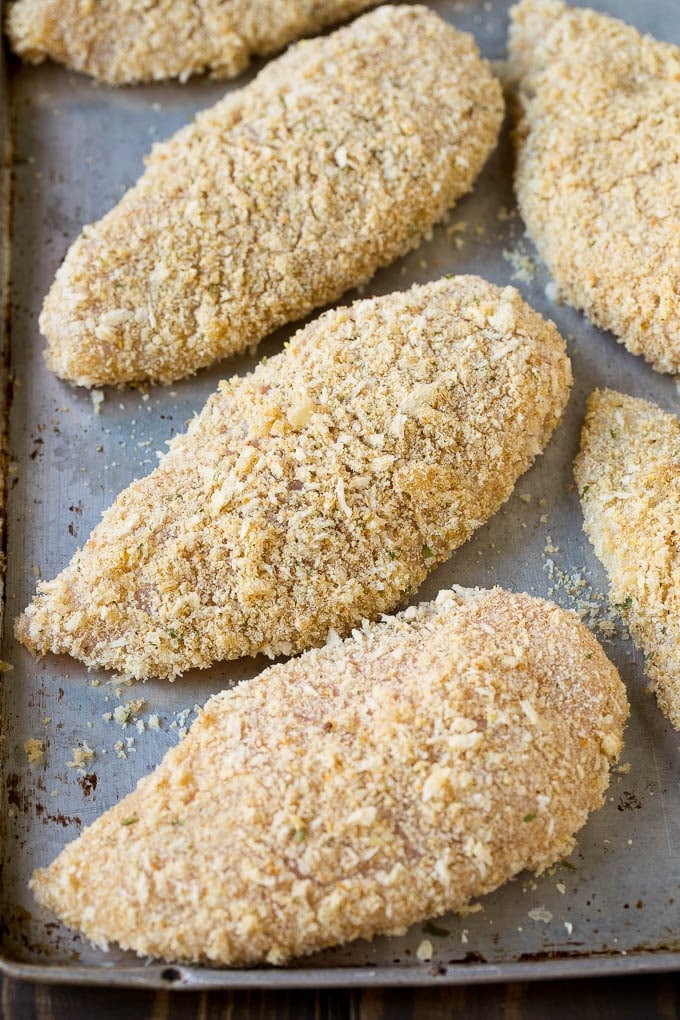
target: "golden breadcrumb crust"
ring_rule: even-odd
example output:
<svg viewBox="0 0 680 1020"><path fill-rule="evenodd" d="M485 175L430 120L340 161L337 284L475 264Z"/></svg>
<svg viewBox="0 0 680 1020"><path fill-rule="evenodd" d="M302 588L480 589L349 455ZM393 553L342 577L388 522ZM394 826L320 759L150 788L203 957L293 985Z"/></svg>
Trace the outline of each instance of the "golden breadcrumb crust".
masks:
<svg viewBox="0 0 680 1020"><path fill-rule="evenodd" d="M677 296L680 273L680 48L657 41L612 18L587 9L572 9L557 0L523 0L511 13L510 48L512 72L519 80L516 188L521 211L530 234L565 298L580 309L598 326L611 330L632 353L643 356L658 372L680 373L680 303Z"/></svg>
<svg viewBox="0 0 680 1020"><path fill-rule="evenodd" d="M152 152L143 177L101 221L86 228L69 251L46 298L39 324L48 342L47 363L59 376L81 385L120 384L143 380L170 381L250 346L275 328L335 299L417 244L456 199L469 190L496 140L504 108L500 87L469 36L458 32L424 7L382 7L328 37L302 43L266 67L251 85L229 95Z"/></svg>
<svg viewBox="0 0 680 1020"><path fill-rule="evenodd" d="M46 869L35 872L31 886L39 901L99 945L116 942L143 955L229 964L283 961L339 942L397 932L425 917L464 908L472 897L488 892L523 869L541 870L568 853L589 812L603 803L610 759L619 754L628 706L620 676L578 617L542 600L505 592L459 589L357 632L349 639L306 653L210 700L184 739L134 791L97 820Z"/></svg>
<svg viewBox="0 0 680 1020"><path fill-rule="evenodd" d="M313 34L372 5L375 0L189 0L17 0L8 7L6 28L13 50L24 59L37 63L48 57L111 84L118 85L176 77L183 81L193 74L211 70L213 77L228 78L239 74L254 56L270 55L300 36Z"/></svg>
<svg viewBox="0 0 680 1020"><path fill-rule="evenodd" d="M581 440L581 449L574 468L584 516L584 528L609 576L611 601L619 607L634 637L645 653L647 670L661 708L676 728L680 730L680 420L648 402L607 389L591 394Z"/></svg>
<svg viewBox="0 0 680 1020"><path fill-rule="evenodd" d="M364 618L391 610L498 509L547 441L561 414L571 386L571 366L556 328L527 306L512 287L501 289L475 276L450 278L328 312L298 332L285 352L259 365L251 375L225 380L151 475L126 488L58 579L38 585L38 596L17 624L16 635L34 652L67 652L89 664L119 670L137 677L174 677L187 669L250 654L287 655L325 641L330 628L344 634Z"/></svg>

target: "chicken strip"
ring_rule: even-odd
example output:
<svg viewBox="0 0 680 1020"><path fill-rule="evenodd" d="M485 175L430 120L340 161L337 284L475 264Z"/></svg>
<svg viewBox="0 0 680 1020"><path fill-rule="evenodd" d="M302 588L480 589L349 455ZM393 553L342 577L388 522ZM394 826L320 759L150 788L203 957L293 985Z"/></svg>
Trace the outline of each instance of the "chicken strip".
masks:
<svg viewBox="0 0 680 1020"><path fill-rule="evenodd" d="M601 390L591 394L579 452L574 469L584 515L585 530L609 576L611 600L622 613L633 636L645 653L646 667L661 709L680 731L680 420L652 404L611 390Z"/></svg>
<svg viewBox="0 0 680 1020"><path fill-rule="evenodd" d="M510 36L511 72L519 79L516 187L520 208L529 232L567 302L585 311L593 323L612 332L634 354L643 356L658 372L680 373L680 83L680 48L655 40L610 17L585 9L572 9L557 0L524 0L512 11Z"/></svg>
<svg viewBox="0 0 680 1020"><path fill-rule="evenodd" d="M6 27L12 48L21 57L36 64L49 57L76 71L84 72L111 84L118 85L177 77L184 81L191 75L209 70L217 78L235 77L247 66L252 56L267 56L299 37L313 34L374 4L377 0L191 0L156 0L152 3L141 3L136 0L17 0L8 7Z"/></svg>
<svg viewBox="0 0 680 1020"><path fill-rule="evenodd" d="M48 342L47 363L59 376L85 386L146 380L170 381L252 345L275 328L333 300L417 244L456 199L469 190L496 139L504 108L500 88L471 40L422 7L383 7L328 37L301 44L263 70L251 85L231 94L153 151L144 176L102 220L86 229L67 254L44 304L39 324Z"/></svg>
<svg viewBox="0 0 680 1020"><path fill-rule="evenodd" d="M523 869L542 870L569 852L589 812L602 805L609 778L609 760L619 754L628 707L622 679L578 617L542 600L508 592L459 589L357 632L349 639L304 654L210 700L184 740L169 752L156 771L66 847L51 866L34 874L31 887L40 902L101 947L113 941L142 955L228 964L283 961L340 942L400 931L422 918L464 908L470 899L493 889Z"/></svg>
<svg viewBox="0 0 680 1020"><path fill-rule="evenodd" d="M175 438L157 470L122 493L67 568L52 582L40 583L37 597L17 624L16 635L34 652L67 652L92 666L116 669L137 677L173 677L190 668L261 652L271 656L294 653L325 641L330 629L345 634L364 619L391 610L508 498L516 481L542 450L563 411L571 385L571 366L556 328L527 306L513 288L500 289L476 277L456 277L330 311L298 332L287 350L257 367L252 374L223 382L185 434Z"/></svg>

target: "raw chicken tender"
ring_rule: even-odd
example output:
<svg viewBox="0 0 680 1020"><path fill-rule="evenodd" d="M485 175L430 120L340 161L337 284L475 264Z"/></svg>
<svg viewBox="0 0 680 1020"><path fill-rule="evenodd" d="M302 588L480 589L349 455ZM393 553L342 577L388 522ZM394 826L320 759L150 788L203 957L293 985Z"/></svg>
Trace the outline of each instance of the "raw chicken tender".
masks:
<svg viewBox="0 0 680 1020"><path fill-rule="evenodd" d="M177 77L185 81L190 75L208 70L217 78L238 76L254 56L267 56L297 38L317 32L372 5L375 0L155 0L151 3L140 0L19 0L9 5L6 26L12 47L19 56L36 64L47 57L115 85Z"/></svg>
<svg viewBox="0 0 680 1020"><path fill-rule="evenodd" d="M643 356L658 372L680 374L680 48L643 35L620 21L587 9L570 8L557 0L524 0L511 11L510 50L512 75L517 78L520 115L516 136L518 153L516 187L520 208L529 232L563 296L571 304L583 310L594 324L611 331L634 354Z"/></svg>
<svg viewBox="0 0 680 1020"><path fill-rule="evenodd" d="M31 882L36 898L69 925L103 947L113 941L142 955L227 964L276 963L341 942L399 931L428 916L465 908L471 898L490 891L525 868L542 870L569 852L590 811L600 806L609 781L609 762L621 749L627 702L622 681L593 636L576 616L542 600L502 591L458 590L356 632L351 638L309 652L211 699L185 738L135 790L91 825Z"/></svg>
<svg viewBox="0 0 680 1020"><path fill-rule="evenodd" d="M35 652L66 652L88 663L143 677L175 677L188 669L246 655L294 653L325 641L330 629L346 634L363 620L390 611L500 507L546 443L562 413L571 385L571 368L558 330L526 305L513 288L502 289L472 276L446 279L325 313L298 333L286 351L260 365L252 374L223 382L185 434L175 438L158 469L123 492L57 580L39 584L38 595L17 625L17 636Z"/></svg>
<svg viewBox="0 0 680 1020"><path fill-rule="evenodd" d="M575 472L584 516L585 530L609 576L611 601L621 610L635 640L645 652L647 669L660 706L676 728L680 730L680 420L651 403L609 390L595 391L590 398Z"/></svg>
<svg viewBox="0 0 680 1020"><path fill-rule="evenodd" d="M85 386L177 379L230 354L241 353L274 329L334 300L416 245L459 197L468 192L496 141L503 112L502 92L470 35L461 34L424 7L383 7L328 37L302 43L264 69L250 85L227 96L167 142L154 148L143 177L103 219L86 229L69 250L44 304L39 325L47 340L46 362L60 377Z"/></svg>

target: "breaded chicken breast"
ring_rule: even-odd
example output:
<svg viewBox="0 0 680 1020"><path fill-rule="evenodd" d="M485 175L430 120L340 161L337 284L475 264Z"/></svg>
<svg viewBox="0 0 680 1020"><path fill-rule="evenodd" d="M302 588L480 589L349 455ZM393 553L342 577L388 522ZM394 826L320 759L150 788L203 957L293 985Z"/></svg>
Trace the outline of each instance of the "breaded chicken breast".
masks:
<svg viewBox="0 0 680 1020"><path fill-rule="evenodd" d="M414 246L455 201L469 189L495 143L503 111L501 90L470 36L457 32L431 11L417 7L383 7L330 36L301 44L263 70L251 85L229 95L152 152L144 176L101 221L85 229L66 256L44 305L39 324L48 342L47 363L60 377L85 386L178 378L227 355L243 351L273 329L333 300Z"/></svg>
<svg viewBox="0 0 680 1020"><path fill-rule="evenodd" d="M520 209L529 232L566 300L584 311L596 325L611 331L634 354L643 356L658 372L680 373L680 49L645 36L621 22L587 9L569 8L557 0L522 0L511 13L510 46L512 73L519 79L516 188Z"/></svg>
<svg viewBox="0 0 680 1020"><path fill-rule="evenodd" d="M635 640L645 652L646 667L661 708L676 728L680 730L680 420L648 402L607 389L591 394L581 440L581 449L574 468L583 511L585 530L609 576L611 601L621 610Z"/></svg>
<svg viewBox="0 0 680 1020"><path fill-rule="evenodd" d="M356 938L399 932L422 918L462 908L525 868L541 870L569 852L589 812L603 804L611 759L620 752L627 704L623 683L595 639L576 616L542 600L503 591L459 590L355 632L350 639L308 652L210 700L186 737L138 787L67 846L50 867L35 873L31 884L37 900L101 947L113 941L142 955L227 964L276 962Z"/></svg>
<svg viewBox="0 0 680 1020"><path fill-rule="evenodd" d="M192 74L210 71L215 78L230 78L240 73L254 56L268 56L301 36L315 34L327 26L371 6L376 0L191 0L156 0L152 4L127 0L17 0L9 5L5 26L14 52L35 64L49 57L73 70L82 71L108 83L118 85L177 77L184 81Z"/></svg>
<svg viewBox="0 0 680 1020"><path fill-rule="evenodd" d="M298 332L286 351L258 366L252 374L224 381L185 434L175 438L156 471L125 489L57 580L39 584L37 597L17 624L16 635L35 652L66 652L87 663L143 677L175 677L188 669L250 654L289 655L325 641L330 629L344 635L363 620L391 610L499 508L547 441L561 414L570 390L571 372L563 341L554 326L528 307L513 288L500 289L476 277L453 277L328 312Z"/></svg>

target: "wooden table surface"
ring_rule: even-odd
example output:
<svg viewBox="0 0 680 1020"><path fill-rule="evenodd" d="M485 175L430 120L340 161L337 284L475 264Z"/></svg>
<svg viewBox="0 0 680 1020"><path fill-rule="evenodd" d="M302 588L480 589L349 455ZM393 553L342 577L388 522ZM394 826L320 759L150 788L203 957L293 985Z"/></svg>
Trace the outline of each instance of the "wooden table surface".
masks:
<svg viewBox="0 0 680 1020"><path fill-rule="evenodd" d="M307 992L234 992L186 993L146 992L33 985L4 980L1 985L1 1020L152 1020L265 1020L278 1017L290 1020L468 1020L621 1020L674 1020L680 1016L680 974L624 978L613 978L430 989L346 990Z"/></svg>

